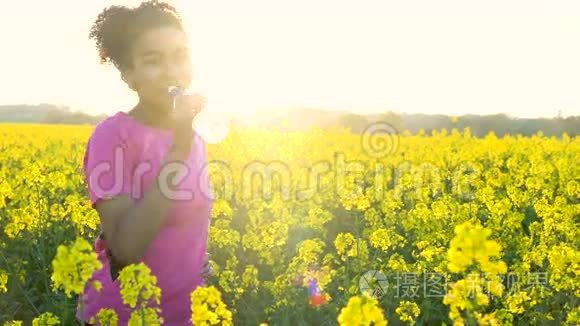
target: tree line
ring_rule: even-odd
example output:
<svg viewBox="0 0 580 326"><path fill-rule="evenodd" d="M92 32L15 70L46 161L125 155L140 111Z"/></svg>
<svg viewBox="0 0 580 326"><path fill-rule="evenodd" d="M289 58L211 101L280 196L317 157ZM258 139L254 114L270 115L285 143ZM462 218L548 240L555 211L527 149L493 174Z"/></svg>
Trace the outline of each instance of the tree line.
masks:
<svg viewBox="0 0 580 326"><path fill-rule="evenodd" d="M511 117L506 114L480 115L467 114L455 117L439 114L401 114L388 111L384 113L363 115L350 113L306 108L298 108L281 114L273 110L254 120L241 122L234 119L232 123L242 127L252 128L279 129L286 131L295 131L306 130L314 127L324 129L337 126L349 128L354 132L362 133L372 124L378 122L385 122L391 125L396 132L402 132L406 130L414 134L422 131L429 135L432 131L445 129L449 131L455 128L461 131L469 127L474 136L482 137L490 132L494 132L498 136L521 134L525 136L536 134L541 131L545 136L561 136L564 132L573 137L578 135L580 131L580 116L576 116L549 118L519 118ZM49 104L37 105L8 105L0 106L0 122L40 123L57 124L88 124L95 125L107 117L105 114L97 115L91 115L83 112L73 111L68 107Z"/></svg>

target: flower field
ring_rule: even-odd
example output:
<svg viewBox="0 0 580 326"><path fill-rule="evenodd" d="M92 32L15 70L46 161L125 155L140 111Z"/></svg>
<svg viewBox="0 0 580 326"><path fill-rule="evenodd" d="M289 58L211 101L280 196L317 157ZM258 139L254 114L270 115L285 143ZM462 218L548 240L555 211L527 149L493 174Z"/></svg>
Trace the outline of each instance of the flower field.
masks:
<svg viewBox="0 0 580 326"><path fill-rule="evenodd" d="M474 138L469 131L443 130L415 135L394 132L376 133L372 125L362 136L343 129L290 132L234 129L220 144L207 144L214 201L209 243L212 272L207 279L207 287L199 288L191 296L194 324L277 325L365 325L436 324L459 325L580 324L580 164L580 140L576 137L549 138L542 135ZM22 125L2 124L0 134L0 325L75 325L76 298L94 270L100 268L92 247L99 230L99 216L91 209L82 171L83 154L93 126ZM145 265L132 265L121 271L122 295L128 305L135 307L134 326L159 324L158 312L144 303L159 300L160 290ZM115 313L103 310L98 320L104 325L115 325Z"/></svg>

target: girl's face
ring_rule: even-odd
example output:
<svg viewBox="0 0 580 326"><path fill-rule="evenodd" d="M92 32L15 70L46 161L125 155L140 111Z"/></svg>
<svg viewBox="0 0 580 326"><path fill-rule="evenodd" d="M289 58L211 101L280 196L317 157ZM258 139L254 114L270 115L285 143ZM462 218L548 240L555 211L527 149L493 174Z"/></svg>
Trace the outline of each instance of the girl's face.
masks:
<svg viewBox="0 0 580 326"><path fill-rule="evenodd" d="M141 102L145 104L148 108L163 112L168 112L172 104L172 99L167 93L168 86L175 85L188 87L192 79L192 68L186 34L175 27L161 27L147 30L139 36L133 46L131 54L132 66L122 72L123 78L131 88L137 92Z"/></svg>

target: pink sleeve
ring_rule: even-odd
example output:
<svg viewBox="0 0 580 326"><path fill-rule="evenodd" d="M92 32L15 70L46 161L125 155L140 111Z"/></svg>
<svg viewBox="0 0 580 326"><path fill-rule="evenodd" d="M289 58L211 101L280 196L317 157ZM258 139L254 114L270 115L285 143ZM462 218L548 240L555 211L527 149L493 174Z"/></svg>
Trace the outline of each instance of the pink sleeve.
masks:
<svg viewBox="0 0 580 326"><path fill-rule="evenodd" d="M92 207L100 200L109 199L117 195L125 194L130 196L131 192L131 172L132 172L129 153L127 143L121 138L118 127L117 127L109 121L105 121L96 127L87 144L83 165L86 182Z"/></svg>

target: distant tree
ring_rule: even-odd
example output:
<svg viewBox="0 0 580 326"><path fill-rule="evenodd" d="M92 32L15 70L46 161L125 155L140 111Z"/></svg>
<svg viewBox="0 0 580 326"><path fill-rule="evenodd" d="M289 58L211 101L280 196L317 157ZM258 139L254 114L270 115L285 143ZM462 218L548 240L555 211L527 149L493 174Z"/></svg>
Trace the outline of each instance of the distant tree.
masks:
<svg viewBox="0 0 580 326"><path fill-rule="evenodd" d="M389 112L378 114L373 116L373 118L371 122L382 122L387 123L395 129L396 131L401 132L403 131L403 121L402 116L398 114L390 111Z"/></svg>
<svg viewBox="0 0 580 326"><path fill-rule="evenodd" d="M339 126L344 127L350 128L351 132L358 133L364 131L368 124L368 120L363 116L355 114L344 114L338 118L338 122Z"/></svg>

